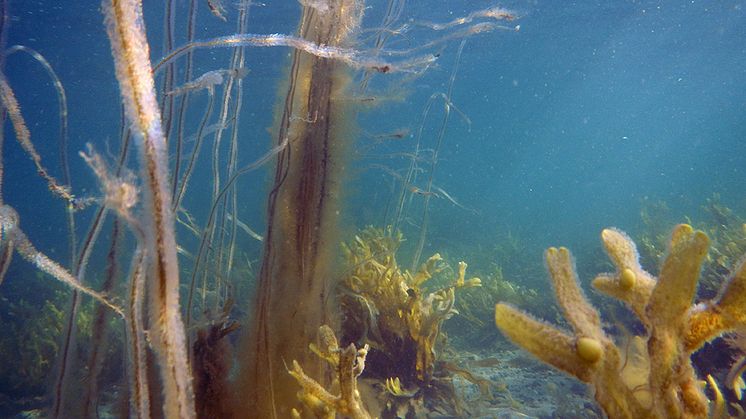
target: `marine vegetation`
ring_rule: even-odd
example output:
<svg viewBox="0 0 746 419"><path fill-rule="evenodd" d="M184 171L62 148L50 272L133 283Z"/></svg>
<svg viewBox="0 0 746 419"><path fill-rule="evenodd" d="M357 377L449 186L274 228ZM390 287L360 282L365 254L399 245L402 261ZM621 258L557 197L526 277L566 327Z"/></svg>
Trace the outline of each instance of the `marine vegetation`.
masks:
<svg viewBox="0 0 746 419"><path fill-rule="evenodd" d="M386 408L395 412L402 405L457 405L449 376L459 373L440 364L438 350L443 322L454 314L455 290L480 285L479 278L465 279L466 263L461 263L447 285L435 285L430 279L450 272L437 253L412 273L400 270L393 255L402 236L367 233L346 249L353 273L343 281L344 301L338 305L339 246L345 186L349 183L347 151L353 146L357 100L389 89L400 91L435 65L450 41L461 40L457 55L460 60L465 38L496 31L520 29L503 25L517 17L497 5L445 22L399 22L405 2L389 0L379 28L361 29L365 11L374 7L361 0L300 1L298 27L290 33L250 34L249 9L265 5L245 0L229 5L221 1L163 2L163 31L149 32L163 35L163 58L155 62L141 0L102 0L101 5L114 68L108 82L116 84L121 102L97 100L115 105L113 126L100 117L102 124L119 132L119 158L111 162L91 144L80 154L100 188L73 188L67 158L67 109L64 86L48 61L28 48L16 45L0 56L0 65L11 52L27 52L46 69L58 94L62 175L58 180L32 142L46 134L27 121L14 89L20 87L0 69L0 119L11 123L14 136L49 190L67 208L70 265L51 259L57 256L42 245L18 197L0 195L0 280L17 281L14 269L9 269L14 253L31 264L27 266L68 286L69 304L36 305L47 311L28 330L35 334L29 356L45 370L23 372L32 384L51 369L48 395L29 406L52 418L95 417L109 414L135 418L258 417L277 418L335 414L367 417L355 381L362 372L376 379L391 402ZM259 137L263 131L242 117L243 83L252 81L254 68L245 51L249 48L288 48L289 60L278 101L269 148ZM241 195L236 179L271 162L273 176L265 199ZM220 22L235 17L235 29L210 39L198 39L199 9L207 6ZM236 255L253 254L241 248L243 231L262 244L256 275L241 275ZM251 200L265 210L261 236L239 219L239 202ZM338 327L341 311L348 317L342 329L347 350L338 348L330 328L321 328L325 343L308 350L320 324ZM414 189L399 196L449 196L432 182L433 162L427 189ZM6 0L0 0L0 45L4 47L9 19ZM223 48L225 62L209 68L221 55L202 60L197 50ZM86 209L88 226L78 240L74 216ZM239 327L231 313L232 304L249 319L240 325L241 337L232 335ZM5 354L26 343L25 337L0 346ZM404 49L391 49L386 43L403 39L415 42ZM449 99L456 72L454 67L444 105L447 114L453 108ZM239 162L247 153L262 156L242 167ZM0 134L0 183L3 187L3 166L3 139ZM107 249L105 264L88 264ZM239 290L253 287L253 296L241 299ZM207 133L213 138L211 150L203 150ZM427 229L423 227L417 252L422 251ZM337 385L327 370L330 364L337 370ZM19 302L10 308L23 312L27 307ZM238 130L242 125L253 127L249 135Z"/></svg>
<svg viewBox="0 0 746 419"><path fill-rule="evenodd" d="M317 344L310 344L311 350L320 358L324 360L332 367L336 374L336 379L333 385L339 388L339 396L333 395L314 379L305 374L299 363L294 359L292 368L289 372L298 382L302 388L298 397L310 411L319 418L335 418L337 413L355 419L368 419L372 417L363 405L358 386L357 380L364 370L366 357L369 349L368 344L359 349L352 343L344 349L339 348L337 339L332 329L327 325L323 325L319 328ZM293 408L292 413L294 418L300 418L300 412Z"/></svg>
<svg viewBox="0 0 746 419"><path fill-rule="evenodd" d="M694 221L687 217L686 222L695 226L705 232L710 239L710 249L704 263L699 283L701 295L709 297L715 296L723 279L729 276L736 267L741 257L746 251L746 220L723 203L719 194L713 194L702 207L703 215ZM641 213L643 229L639 240L642 263L656 263L664 256L665 252L668 232L660 226L671 224L671 218L670 209L664 201L650 202L644 201Z"/></svg>
<svg viewBox="0 0 746 419"><path fill-rule="evenodd" d="M454 317L446 326L450 339L460 340L474 348L483 348L492 346L500 340L500 333L493 327L494 307L494 301L507 302L516 306L525 307L530 307L532 311L542 310L539 315L546 317L555 315L549 311L553 306L545 301L545 295L539 294L536 290L521 284L511 282L507 279L501 266L494 264L491 272L482 277L481 288L464 289L456 303L459 316Z"/></svg>
<svg viewBox="0 0 746 419"><path fill-rule="evenodd" d="M388 410L395 411L402 406L428 405L457 406L455 393L448 378L450 374L438 357L438 348L443 322L458 312L454 308L457 290L481 286L480 278L466 278L466 263L460 261L457 276L444 285L428 288L432 278L448 271L447 266L438 253L434 254L414 273L401 269L396 260L396 253L403 239L401 233L368 227L355 237L353 242L342 246L350 270L341 281L340 301L343 318L342 322L343 340L371 346L367 359L366 376L385 383L389 393Z"/></svg>
<svg viewBox="0 0 746 419"><path fill-rule="evenodd" d="M10 292L0 299L0 306L5 314L0 315L0 326L4 332L0 338L0 358L6 360L16 360L16 362L3 362L0 366L0 394L12 396L10 397L0 397L0 406L7 407L19 402L21 395L42 391L46 385L45 379L51 372L55 355L59 349L58 338L63 327L65 315L63 310L65 294L61 291L50 287L48 290L40 289L37 282L27 280L21 291L33 289L38 293L29 295L41 295L45 297L42 315L33 316L38 309L35 304L22 294L10 300ZM0 409L0 415L10 414L3 409Z"/></svg>
<svg viewBox="0 0 746 419"><path fill-rule="evenodd" d="M692 418L721 417L726 414L724 400L713 378L708 375L707 380L715 396L714 402L709 401L689 358L707 342L743 324L746 320L746 264L742 264L724 285L715 299L694 305L699 274L709 246L708 236L686 224L675 226L669 241L667 254L661 265L658 278L644 270L640 264L636 246L627 235L617 229L604 229L601 236L607 253L616 267L616 272L599 274L591 283L595 289L624 302L644 326L646 333L631 338L619 345L603 330L599 313L588 301L580 288L570 251L563 247L546 249L545 258L559 306L572 329L571 333L540 321L503 302L496 305L495 318L497 326L509 339L541 360L589 384L599 405L610 418Z"/></svg>

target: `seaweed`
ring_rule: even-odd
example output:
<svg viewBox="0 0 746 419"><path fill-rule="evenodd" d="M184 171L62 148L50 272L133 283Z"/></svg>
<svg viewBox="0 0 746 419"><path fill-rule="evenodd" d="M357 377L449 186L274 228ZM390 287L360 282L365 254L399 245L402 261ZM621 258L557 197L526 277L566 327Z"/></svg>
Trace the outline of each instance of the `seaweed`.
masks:
<svg viewBox="0 0 746 419"><path fill-rule="evenodd" d="M363 367L368 351L365 343L316 350L322 360L306 347L318 325L337 326L341 309L336 300L340 261L338 244L345 160L356 109L351 106L353 69L365 71L360 94L374 75L404 73L418 78L440 55L430 50L449 41L503 28L491 20L512 20L513 14L486 9L446 23L419 25L438 33L434 40L404 49L385 49L385 41L408 31L394 28L402 13L403 2L390 1L372 50L356 40L365 5L358 0L305 1L297 34L248 34L249 1L238 3L235 34L204 40L195 37L198 1L190 1L185 43L176 47L178 6L174 0L164 2L164 58L153 65L141 2L133 0L103 0L102 5L122 105L119 158L112 166L90 146L80 154L100 185L91 197L74 193L67 160L67 108L65 91L50 62L28 47L14 46L5 53L27 52L49 72L59 97L61 180L35 147L10 82L0 73L2 119L9 118L18 141L53 196L66 204L71 261L68 267L53 260L51 250L36 248L21 226L22 214L0 195L0 282L10 271L13 252L30 262L38 273L47 273L73 289L68 309L61 309L62 292L31 304L22 299L12 301L10 311L29 312L43 304L43 315L11 326L16 338L0 340L0 351L23 364L15 371L1 372L36 396L45 392L39 382L57 364L58 373L49 398L33 400L49 417L92 417L116 412L131 417L289 416L300 405L296 389L326 388L321 398L337 413L367 418L361 397L372 390L356 388L358 375L380 376L378 390L401 400L391 405L416 404L442 410L460 410L449 379L455 374L481 382L462 368L443 360L438 352L445 339L441 324L455 313L455 290L480 285L477 278L466 279L464 262L453 273L436 254L413 274L398 272L402 287L389 303L398 305L402 324L389 323L405 347L389 348L407 356L405 375L392 364L377 372ZM291 50L287 89L280 99L274 142L254 164L239 165L239 133L247 47L285 47ZM210 312L232 300L232 290L247 286L253 276L236 267L238 256L256 257L239 247L238 228L260 241L264 249L253 306L241 300L242 313L250 312L241 351L235 351L231 333L239 326L227 314L211 320ZM275 160L274 179L267 200L267 231L261 236L240 222L238 178ZM190 182L196 171L206 133L214 133L210 154L212 194L206 202L210 214L183 207L195 192ZM231 48L230 64L197 72L193 55L199 48ZM76 236L73 214L97 204L81 241ZM426 190L409 184L411 193L442 198L461 205L444 190L429 182ZM188 110L190 98L207 89L206 108L194 116ZM85 275L101 247L107 249L108 268ZM185 129L197 131L196 143L188 160L182 158ZM211 0L207 5L224 22L232 6ZM126 165L131 143L136 145L139 169L130 173ZM444 98L446 114L455 108L446 94L434 94L432 102ZM331 358L338 373L336 385L327 368ZM437 284L430 277L450 275L446 284ZM6 4L1 0L3 24L7 23ZM312 412L309 395L300 398ZM19 348L27 349L24 357L14 357ZM282 366L293 359L291 374ZM222 97L216 96L216 85L222 85ZM110 214L118 217L109 230ZM4 161L0 155L0 186ZM231 141L222 141L229 128ZM240 365L232 375L232 361Z"/></svg>
<svg viewBox="0 0 746 419"><path fill-rule="evenodd" d="M401 233L369 227L359 233L352 242L342 245L350 269L340 283L340 302L343 315L343 340L370 346L366 376L387 384L393 410L409 402L404 395L409 395L433 408L439 407L451 411L458 410L458 401L449 379L451 374L439 358L438 349L442 344L442 323L457 313L454 307L457 290L480 287L480 278L466 278L466 263L460 262L457 271L447 284L430 286L434 278L450 270L438 253L432 255L416 272L402 271L396 261L396 253L403 239Z"/></svg>
<svg viewBox="0 0 746 419"><path fill-rule="evenodd" d="M700 292L703 296L711 298L715 296L724 279L733 273L746 249L746 220L723 202L720 194L715 193L704 202L701 207L702 215L686 217L684 221L691 224L705 232L710 239L710 248L703 265L703 269L699 283ZM674 221L672 211L664 201L653 202L645 200L641 209L642 232L639 236L641 258L644 264L655 265L665 256L668 232L660 226L669 224Z"/></svg>
<svg viewBox="0 0 746 419"><path fill-rule="evenodd" d="M491 272L482 277L481 288L471 288L463 290L456 302L456 308L459 314L446 324L446 329L452 339L457 339L465 346L482 349L494 346L501 341L499 332L493 327L495 301L505 302L522 307L530 307L532 312L538 312L544 317L555 315L550 311L551 305L546 304L545 297L534 289L518 283L512 282L505 278L502 267L495 264Z"/></svg>
<svg viewBox="0 0 746 419"><path fill-rule="evenodd" d="M352 343L342 350L339 346L337 339L332 329L327 325L322 325L318 331L317 345L312 343L309 347L317 356L325 361L332 367L335 377L333 387L338 387L339 396L331 393L315 380L307 375L297 361L293 359L292 368L287 372L301 385L302 389L298 394L298 398L315 417L328 419L335 418L337 414L354 419L368 419L373 418L363 404L358 387L358 379L365 369L367 353L369 349L368 344L359 349ZM292 409L292 416L296 418L302 417L297 409Z"/></svg>

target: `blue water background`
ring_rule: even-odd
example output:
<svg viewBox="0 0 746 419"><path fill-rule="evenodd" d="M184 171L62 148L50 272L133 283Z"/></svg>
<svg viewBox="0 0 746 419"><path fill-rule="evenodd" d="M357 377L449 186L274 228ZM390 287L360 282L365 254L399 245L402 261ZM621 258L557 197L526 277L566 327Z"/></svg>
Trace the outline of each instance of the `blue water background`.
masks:
<svg viewBox="0 0 746 419"><path fill-rule="evenodd" d="M637 229L642 200L666 200L677 218L699 215L706 198L716 191L727 205L743 210L746 158L744 139L746 132L746 18L742 2L658 1L571 2L536 1L507 3L522 17L505 25L521 28L476 35L466 42L453 88L452 104L470 120L470 125L455 111L450 114L433 182L468 210L441 198L431 198L425 254L440 251L466 257L477 248L488 248L511 234L528 243L525 263L540 264L542 248L562 244L581 251L601 248L597 237L603 226ZM98 2L13 1L8 45L19 43L38 49L53 65L67 90L70 117L69 151L75 192L80 195L97 195L96 181L77 155L89 141L112 161L118 150L120 101L103 20ZM433 93L446 91L459 39L425 51L441 54L436 66L408 84L396 85L404 76L378 74L368 94L378 96L380 105L361 109L351 135L343 217L348 227L340 236L369 223L382 224L391 202L393 178L372 166L370 153L412 152L415 143L412 135L368 150L371 141L363 133L378 134L405 128L414 134L420 125L424 104ZM4 198L21 213L23 228L40 249L59 261L67 259L67 236L63 205L49 194L6 126ZM270 132L288 61L288 49L249 49L241 128L240 162L247 165L270 147ZM44 71L28 57L18 54L7 59L6 72L22 106L36 146L53 173L59 177L56 95ZM408 2L401 22L444 22L494 4L486 1L450 2ZM249 30L256 33L292 33L298 20L298 3L288 1L252 8ZM264 171L242 178L239 218L262 232L268 177ZM205 142L198 171L185 204L202 221L209 205L209 140ZM162 55L162 2L146 2L145 16L154 60ZM197 38L225 35L235 31L233 22L224 24L202 9ZM228 66L228 50L197 51L197 73ZM395 39L390 48L400 49L434 40L444 35L419 28L411 38ZM440 101L425 123L423 146L433 148L443 108ZM421 217L416 195L407 215L408 246L415 246ZM363 26L378 27L384 4L371 2ZM206 102L204 92L192 100L192 121L197 121ZM242 236L239 244L256 258L261 248L258 243ZM92 210L78 213L78 240L83 235ZM392 158L384 161L395 171L406 167L406 160ZM184 43L182 25L175 44ZM361 49L371 42L361 35ZM236 17L231 3L229 18Z"/></svg>

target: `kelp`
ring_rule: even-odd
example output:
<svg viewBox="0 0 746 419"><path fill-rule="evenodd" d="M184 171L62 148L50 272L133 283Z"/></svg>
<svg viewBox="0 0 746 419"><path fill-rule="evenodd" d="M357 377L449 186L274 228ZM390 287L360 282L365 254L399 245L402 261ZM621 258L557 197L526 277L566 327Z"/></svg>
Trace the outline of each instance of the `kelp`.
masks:
<svg viewBox="0 0 746 419"><path fill-rule="evenodd" d="M264 247L256 299L253 308L252 324L247 329L239 385L246 390L237 403L263 417L287 417L296 399L293 380L282 367L291 358L299 361L308 375L321 379L322 362L309 354L306 349L320 324L336 324L333 302L334 244L339 226L339 197L343 175L345 140L351 114L340 99L347 94L348 78L347 69L335 60L294 50L287 88L278 117L274 145L288 144L279 152L267 204L267 232L264 236ZM334 50L348 45L362 18L362 3L355 0L339 0L328 3L329 13L320 14L310 7L304 7L298 34L304 45L311 44Z"/></svg>
<svg viewBox="0 0 746 419"><path fill-rule="evenodd" d="M59 95L63 176L60 182L35 147L10 82L0 74L0 99L21 146L52 193L67 205L68 214L98 204L82 242L78 242L71 222L69 242L74 261L68 269L37 249L21 227L21 215L0 195L0 281L8 271L14 252L91 300L74 297L72 307L65 312L48 300L44 306L50 316L38 319L42 324L68 317L66 331L57 343L59 332L37 337L39 344L53 343L61 352L59 380L53 386L51 417L95 416L105 402L107 410L131 417L285 416L315 410L308 397L297 398L297 390L327 389L317 394L337 413L367 418L357 381L363 375L367 349L364 343L310 351L307 344L322 323L338 328L338 277L343 265L338 248L342 185L346 182L344 150L349 148L356 105L352 70L365 70L367 82L375 75L405 73L418 77L438 58L431 46L500 28L476 20L496 18L483 12L468 15L462 23L451 22L445 27L423 25L426 31L442 32L435 40L405 49L386 49L384 43L397 32L380 29L373 50L356 40L365 5L358 1L306 1L297 34L250 34L247 30L250 1L237 5L237 33L200 42L195 35L199 1L190 2L186 42L178 48L177 1L164 3L164 59L152 67L141 2L130 0L105 0L102 5L122 101L119 159L111 164L91 147L79 154L90 167L101 188L90 196L74 195L66 166L67 111L62 83L44 57L18 45L7 52L28 51L52 76ZM398 398L414 390L443 406L454 401L449 389L449 370L437 357L443 321L454 314L455 290L478 285L478 278L465 279L466 264L449 273L436 254L406 281L408 288L395 296L407 319L396 333L411 344L411 376L368 372L384 381L399 382ZM281 95L273 144L255 163L240 165L242 81L249 74L243 49L247 47L288 47L292 54L286 91ZM255 309L244 298L239 312L253 311L244 341L251 350L233 352L230 334L238 325L226 314L211 320L210 312L233 298L233 288L247 288L247 284L233 282L248 271L235 268L238 256L250 254L238 248L238 229L242 229L264 245ZM267 234L254 234L241 220L238 178L276 159L277 163L267 203ZM184 207L185 197L197 190L189 185L207 131L214 139L210 151L212 187L207 218L201 226L198 212ZM232 48L230 64L197 71L192 55L198 48ZM107 250L107 274L85 283L85 273L100 247ZM191 118L188 101L205 88L209 98L200 118ZM393 31L405 2L390 1L383 25ZM197 131L197 140L185 169L182 149L187 128ZM183 303L180 289L191 274L193 296L199 288L201 304ZM130 140L138 147L139 171L126 169ZM177 213L189 239L198 241L199 252L177 239ZM76 351L72 338L79 322L86 321L83 351ZM105 370L115 356L123 360L125 376L113 377ZM207 3L222 21L231 15L230 5ZM242 370L237 381L227 380L235 353ZM432 195L458 203L445 191L432 184ZM451 276L447 285L433 285L432 275ZM183 255L188 267L178 266L177 253ZM45 355L39 365L50 366L52 357ZM79 358L86 358L86 368L76 369ZM336 368L337 384L332 378L327 365ZM81 398L65 397L80 388ZM217 85L223 85L222 96L214 94ZM108 229L111 214L119 218ZM287 369L284 360L298 361ZM222 141L228 129L231 141Z"/></svg>
<svg viewBox="0 0 746 419"><path fill-rule="evenodd" d="M145 232L143 246L148 255L147 266L149 291L150 339L159 361L165 397L164 414L169 417L194 418L194 399L191 375L188 365L185 331L179 308L179 275L176 254L176 243L169 182L166 143L161 124L161 114L157 104L140 2L124 0L113 0L104 4L108 34L110 39L117 77L127 116L130 122L138 144L143 185L145 208L142 214Z"/></svg>

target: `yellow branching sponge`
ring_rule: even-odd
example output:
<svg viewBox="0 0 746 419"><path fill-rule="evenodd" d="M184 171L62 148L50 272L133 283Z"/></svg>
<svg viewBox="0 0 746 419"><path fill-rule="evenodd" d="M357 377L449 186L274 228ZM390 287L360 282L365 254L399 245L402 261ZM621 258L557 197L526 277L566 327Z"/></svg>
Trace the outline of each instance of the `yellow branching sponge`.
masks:
<svg viewBox="0 0 746 419"><path fill-rule="evenodd" d="M579 285L570 253L566 248L548 248L545 257L558 303L572 329L569 333L540 321L506 304L497 304L495 316L497 327L511 340L543 361L593 386L596 400L610 418L706 418L709 413L709 403L691 364L689 356L706 342L746 322L746 265L742 264L735 275L724 285L716 300L693 306L700 269L709 245L707 236L702 231L694 231L691 226L682 224L674 229L658 279L641 268L635 245L627 235L615 229L605 229L601 236L608 254L617 268L617 272L598 275L592 283L597 290L623 301L639 318L647 330L646 336L633 337L622 351L602 329L598 312L586 299Z"/></svg>

